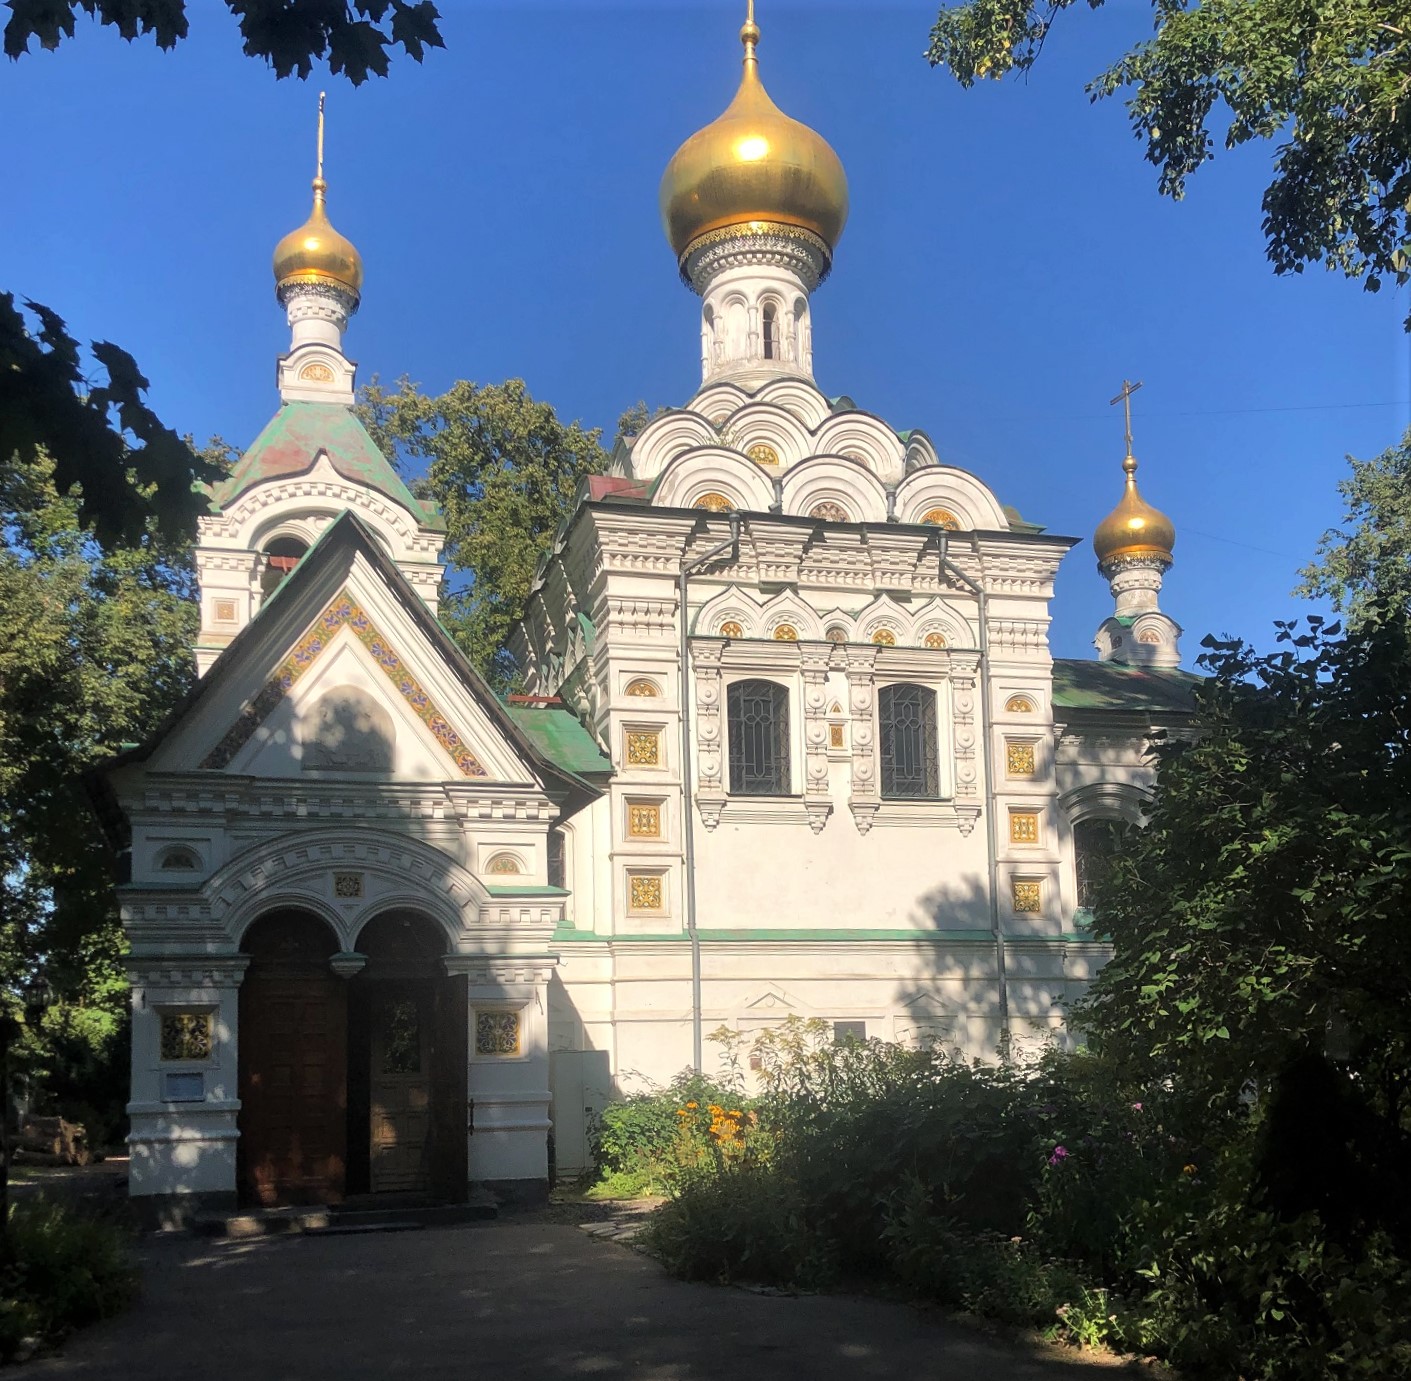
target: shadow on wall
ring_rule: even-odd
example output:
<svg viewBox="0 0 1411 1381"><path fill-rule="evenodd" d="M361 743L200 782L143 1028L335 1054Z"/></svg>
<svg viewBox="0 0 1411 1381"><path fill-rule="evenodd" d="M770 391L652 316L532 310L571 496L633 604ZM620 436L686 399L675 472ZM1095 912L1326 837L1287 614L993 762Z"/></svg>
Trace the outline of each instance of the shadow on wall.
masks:
<svg viewBox="0 0 1411 1381"><path fill-rule="evenodd" d="M339 686L325 693L301 716L299 737L302 748L302 768L313 770L373 772L392 772L394 764L393 749L395 731L390 714L366 692L354 686Z"/></svg>

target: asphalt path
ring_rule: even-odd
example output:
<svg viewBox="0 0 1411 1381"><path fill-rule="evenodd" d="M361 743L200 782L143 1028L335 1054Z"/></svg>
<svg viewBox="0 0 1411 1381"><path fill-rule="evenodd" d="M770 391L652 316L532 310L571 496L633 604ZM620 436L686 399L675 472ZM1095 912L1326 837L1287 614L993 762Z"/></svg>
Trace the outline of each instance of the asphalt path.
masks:
<svg viewBox="0 0 1411 1381"><path fill-rule="evenodd" d="M129 1313L80 1333L58 1354L17 1367L16 1377L59 1377L82 1381L289 1381L406 1378L634 1378L643 1381L854 1381L860 1377L913 1381L1099 1381L1091 1365L1008 1344L901 1304L855 1297L771 1295L673 1280L648 1256L567 1225L512 1219L453 1228L377 1234L267 1238L246 1242L151 1239L142 1247L143 1297Z"/></svg>

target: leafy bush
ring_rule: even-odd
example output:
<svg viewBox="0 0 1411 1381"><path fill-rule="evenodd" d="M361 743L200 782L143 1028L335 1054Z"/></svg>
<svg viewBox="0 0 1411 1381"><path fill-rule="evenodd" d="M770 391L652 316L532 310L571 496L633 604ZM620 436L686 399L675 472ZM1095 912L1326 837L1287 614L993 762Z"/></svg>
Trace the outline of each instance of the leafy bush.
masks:
<svg viewBox="0 0 1411 1381"><path fill-rule="evenodd" d="M599 1116L591 1134L595 1169L600 1181L595 1193L606 1198L665 1192L676 1182L680 1170L697 1162L705 1147L683 1140L683 1111L714 1107L749 1110L748 1100L742 1105L739 1092L687 1072L678 1076L666 1088L633 1095L607 1106ZM704 1135L704 1123L697 1129Z"/></svg>
<svg viewBox="0 0 1411 1381"><path fill-rule="evenodd" d="M870 1042L833 1045L822 1023L792 1023L757 1042L765 1091L748 1114L736 1105L675 1106L676 1137L658 1129L651 1143L674 1198L655 1215L646 1240L672 1270L686 1278L822 1286L873 1279L961 1309L1080 1343L1162 1354L1196 1377L1273 1381L1384 1381L1411 1376L1411 1340L1403 1301L1411 1296L1411 1263L1394 1230L1328 1224L1315 1212L1292 1213L1261 1186L1271 1115L1259 1101L1198 1118L1172 1088L1126 1086L1104 1059L1051 1054L1031 1065L965 1066L938 1054Z"/></svg>
<svg viewBox="0 0 1411 1381"><path fill-rule="evenodd" d="M52 1344L74 1329L121 1311L136 1297L137 1277L129 1256L127 1233L111 1222L83 1215L57 1204L39 1201L17 1205L11 1211L6 1255L0 1269L0 1359L10 1360L29 1337Z"/></svg>

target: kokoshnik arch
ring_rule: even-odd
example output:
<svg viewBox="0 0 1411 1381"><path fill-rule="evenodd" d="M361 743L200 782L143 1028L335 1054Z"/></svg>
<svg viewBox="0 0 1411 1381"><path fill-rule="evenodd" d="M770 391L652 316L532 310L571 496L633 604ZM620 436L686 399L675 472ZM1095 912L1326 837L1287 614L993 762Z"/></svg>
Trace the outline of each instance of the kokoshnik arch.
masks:
<svg viewBox="0 0 1411 1381"><path fill-rule="evenodd" d="M312 215L275 250L275 280L293 337L279 364L280 409L211 498L199 527L200 683L158 734L94 774L99 813L132 864L121 893L133 988L131 1193L168 1220L206 1204L274 1204L411 1192L456 1202L476 1183L524 1198L587 1160L585 1111L644 1077L663 1081L703 1055L702 1034L724 1024L746 1037L791 1015L823 1017L845 1032L991 1055L1003 1041L1064 1040L1063 1011L1106 956L1084 909L1093 860L1140 811L1151 782L1143 748L1152 730L1189 724L1193 678L1179 670L1178 628L1157 603L1176 534L1138 492L1128 430L1125 493L1093 540L1115 602L1091 661L1054 660L1047 639L1054 575L1074 542L1022 519L974 475L945 463L925 432L903 431L814 384L813 296L830 272L849 209L845 170L823 137L779 111L763 87L751 13L736 97L671 158L661 185L662 220L682 278L701 297L701 389L617 446L608 473L590 480L543 561L513 640L525 694L498 699L435 621L444 525L390 467L352 411L355 371L342 342L364 287L360 254L328 221L320 129Z"/></svg>

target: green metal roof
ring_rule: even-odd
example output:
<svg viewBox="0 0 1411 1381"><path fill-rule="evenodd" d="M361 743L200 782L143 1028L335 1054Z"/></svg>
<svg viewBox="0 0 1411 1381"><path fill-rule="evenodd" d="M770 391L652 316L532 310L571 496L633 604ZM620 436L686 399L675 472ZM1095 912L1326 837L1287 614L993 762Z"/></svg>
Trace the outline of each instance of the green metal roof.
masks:
<svg viewBox="0 0 1411 1381"><path fill-rule="evenodd" d="M351 407L335 403L293 402L284 403L238 462L230 476L212 490L211 502L218 510L229 506L239 495L267 481L305 474L314 467L320 453L326 453L333 468L350 482L372 488L406 508L427 526L444 530L444 520L434 504L421 502L414 496L375 443Z"/></svg>
<svg viewBox="0 0 1411 1381"><path fill-rule="evenodd" d="M603 755L596 742L572 712L560 706L547 706L506 703L504 708L513 722L548 760L560 768L579 776L609 774L614 770L611 761Z"/></svg>
<svg viewBox="0 0 1411 1381"><path fill-rule="evenodd" d="M1113 662L1072 659L1055 659L1053 667L1053 696L1055 708L1194 713L1194 691L1204 678L1176 669L1135 667Z"/></svg>

